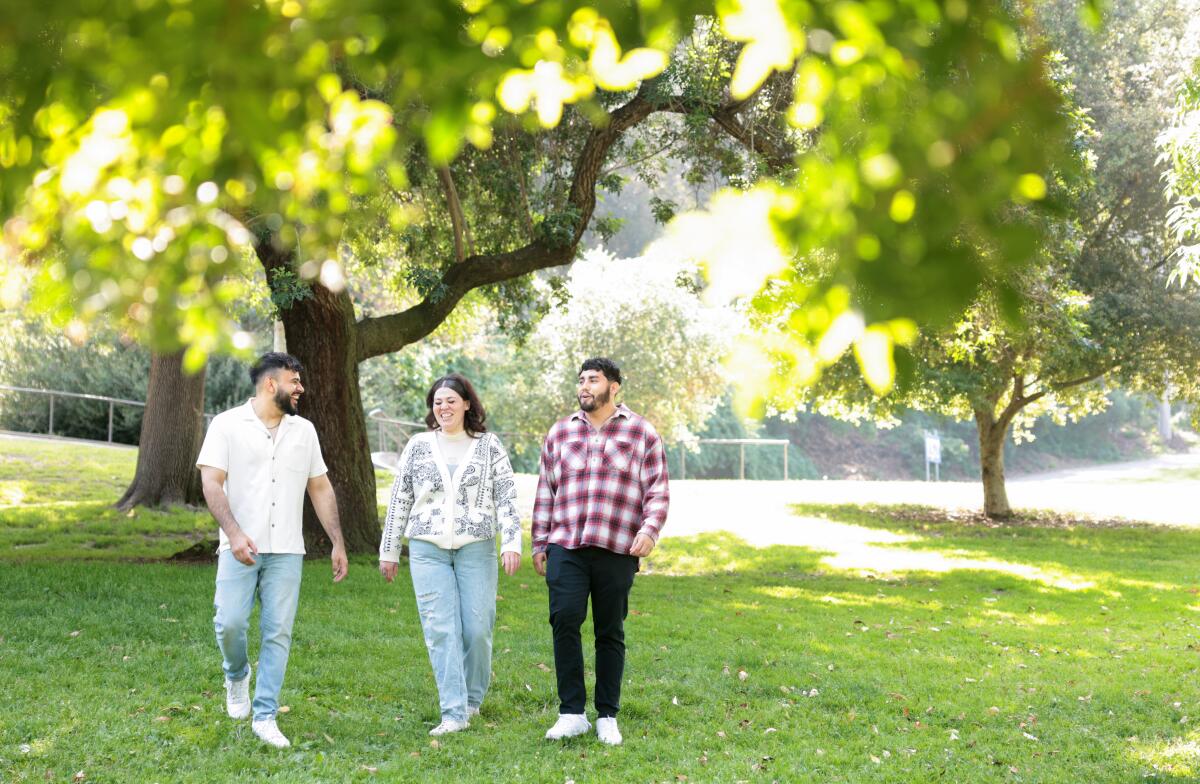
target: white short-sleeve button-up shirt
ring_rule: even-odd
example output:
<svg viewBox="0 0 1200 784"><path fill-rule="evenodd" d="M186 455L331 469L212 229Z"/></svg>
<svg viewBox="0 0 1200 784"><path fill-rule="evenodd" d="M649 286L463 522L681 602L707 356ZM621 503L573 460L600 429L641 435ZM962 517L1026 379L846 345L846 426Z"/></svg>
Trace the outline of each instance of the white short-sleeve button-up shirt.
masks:
<svg viewBox="0 0 1200 784"><path fill-rule="evenodd" d="M225 490L234 519L255 544L260 553L305 553L303 531L303 503L308 479L327 473L316 432L310 421L298 416L284 414L274 438L255 413L251 401L217 415L210 424L197 460L197 466L210 466L226 472ZM219 551L230 549L229 537L221 530Z"/></svg>

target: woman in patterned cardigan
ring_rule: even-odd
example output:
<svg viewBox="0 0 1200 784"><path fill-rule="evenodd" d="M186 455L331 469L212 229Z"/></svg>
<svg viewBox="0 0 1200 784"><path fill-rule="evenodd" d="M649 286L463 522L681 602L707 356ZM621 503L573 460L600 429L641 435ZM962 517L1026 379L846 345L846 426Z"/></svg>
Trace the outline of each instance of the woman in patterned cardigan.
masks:
<svg viewBox="0 0 1200 784"><path fill-rule="evenodd" d="M438 379L426 394L428 431L411 437L400 458L398 475L393 486L380 547L380 572L390 584L397 574L402 538L409 538L409 565L425 640L439 693L441 720L429 733L434 736L466 729L471 716L477 714L490 682L497 574L496 538L499 534L502 564L507 575L514 575L521 561L521 526L515 503L515 483L509 458L498 436L485 431L485 411L470 381L456 372Z"/></svg>

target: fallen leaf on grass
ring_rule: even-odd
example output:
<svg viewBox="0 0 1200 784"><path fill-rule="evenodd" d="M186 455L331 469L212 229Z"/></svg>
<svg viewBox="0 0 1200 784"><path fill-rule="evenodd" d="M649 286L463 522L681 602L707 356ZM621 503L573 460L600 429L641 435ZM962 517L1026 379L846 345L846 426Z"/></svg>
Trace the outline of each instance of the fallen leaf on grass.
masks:
<svg viewBox="0 0 1200 784"><path fill-rule="evenodd" d="M365 771L370 774L374 775L378 772L378 768L373 766L362 765L360 769Z"/></svg>
<svg viewBox="0 0 1200 784"><path fill-rule="evenodd" d="M747 680L749 676L748 672L744 669L738 669L738 676L739 680L743 681Z"/></svg>
<svg viewBox="0 0 1200 784"><path fill-rule="evenodd" d="M169 716L162 715L156 717L153 721L160 722L168 722L171 720Z"/></svg>
<svg viewBox="0 0 1200 784"><path fill-rule="evenodd" d="M539 663L534 665L539 669L545 672L549 672L550 668L544 663Z"/></svg>
<svg viewBox="0 0 1200 784"><path fill-rule="evenodd" d="M68 636L73 638L77 637L81 634L81 630L75 630L70 632Z"/></svg>
<svg viewBox="0 0 1200 784"><path fill-rule="evenodd" d="M330 745L334 745L335 743L334 739L329 735L325 733L322 734L324 738Z"/></svg>
<svg viewBox="0 0 1200 784"><path fill-rule="evenodd" d="M79 770L81 771L76 772L72 778L72 782L83 782L87 778L86 774L83 770Z"/></svg>
<svg viewBox="0 0 1200 784"><path fill-rule="evenodd" d="M410 752L409 756L412 758L419 758L420 756L420 752L418 751L412 751L414 752Z"/></svg>
<svg viewBox="0 0 1200 784"><path fill-rule="evenodd" d="M429 746L434 749L440 748L440 742L435 739L430 741Z"/></svg>
<svg viewBox="0 0 1200 784"><path fill-rule="evenodd" d="M278 713L282 713L285 714L290 712L290 707L286 705L278 707Z"/></svg>

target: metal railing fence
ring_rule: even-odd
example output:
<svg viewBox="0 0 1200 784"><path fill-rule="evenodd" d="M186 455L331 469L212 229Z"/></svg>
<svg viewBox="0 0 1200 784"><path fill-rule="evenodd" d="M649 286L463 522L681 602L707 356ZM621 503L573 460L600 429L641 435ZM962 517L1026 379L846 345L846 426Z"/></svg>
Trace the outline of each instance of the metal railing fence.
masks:
<svg viewBox="0 0 1200 784"><path fill-rule="evenodd" d="M107 443L113 443L114 415L116 405L139 407L144 409L144 402L106 396L22 387L0 385L0 391L27 394L41 395L48 397L48 419L47 434L54 435L55 417L55 400L61 398L93 401L108 404L107 429Z"/></svg>

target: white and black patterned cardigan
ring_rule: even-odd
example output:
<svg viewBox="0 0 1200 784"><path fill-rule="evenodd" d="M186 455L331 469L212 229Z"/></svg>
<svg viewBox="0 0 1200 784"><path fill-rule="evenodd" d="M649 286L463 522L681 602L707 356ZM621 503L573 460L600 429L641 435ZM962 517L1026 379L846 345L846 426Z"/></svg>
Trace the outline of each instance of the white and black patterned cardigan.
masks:
<svg viewBox="0 0 1200 784"><path fill-rule="evenodd" d="M403 538L429 541L444 549L455 549L472 542L493 539L499 532L502 552L522 552L521 525L515 502L516 490L512 467L505 449L496 434L485 433L474 439L466 457L452 479L434 432L416 434L408 442L399 461L400 471L393 485L380 547L380 560L398 562Z"/></svg>

